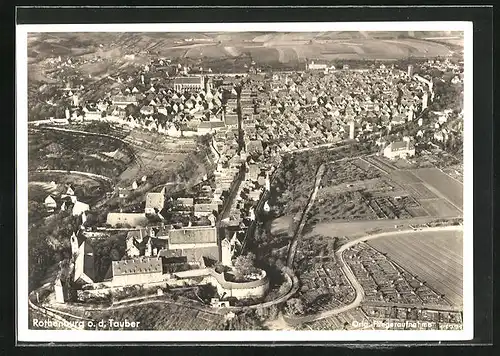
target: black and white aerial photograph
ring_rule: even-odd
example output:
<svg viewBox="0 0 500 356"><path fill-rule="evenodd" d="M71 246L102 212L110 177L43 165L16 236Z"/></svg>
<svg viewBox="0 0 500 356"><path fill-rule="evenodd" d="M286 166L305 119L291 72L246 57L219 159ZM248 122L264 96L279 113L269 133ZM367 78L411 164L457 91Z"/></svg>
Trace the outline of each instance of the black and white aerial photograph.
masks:
<svg viewBox="0 0 500 356"><path fill-rule="evenodd" d="M472 252L472 234L468 234L464 182L472 172L463 170L472 112L464 94L471 63L464 62L468 26L458 29L443 22L429 30L414 30L415 26L360 30L307 26L276 25L263 31L249 23L245 30L195 25L148 30L132 25L109 31L25 30L25 70L24 117L18 116L26 146L24 220L26 236L19 244L25 265L26 296L20 296L20 304L27 304L22 321L29 331L68 331L92 335L99 331L157 331L198 332L254 331L314 335L311 331L335 331L338 340L376 331L419 333L437 332L441 339L465 329L467 289L465 265Z"/></svg>

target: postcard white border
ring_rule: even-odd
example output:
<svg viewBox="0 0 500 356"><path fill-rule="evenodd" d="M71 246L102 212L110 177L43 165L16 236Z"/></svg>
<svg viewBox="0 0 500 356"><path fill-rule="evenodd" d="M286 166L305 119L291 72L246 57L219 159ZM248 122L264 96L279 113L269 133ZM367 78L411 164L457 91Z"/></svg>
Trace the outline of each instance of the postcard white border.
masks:
<svg viewBox="0 0 500 356"><path fill-rule="evenodd" d="M473 79L472 22L448 22L351 22L329 23L325 22L243 23L110 24L16 25L16 130L17 236L22 238L17 238L17 319L16 326L18 341L23 342L189 342L263 342L384 341L452 341L469 340L473 338L473 270L473 217L473 113L472 109L473 95ZM463 319L464 329L459 331L373 331L369 330L333 331L70 331L28 330L28 286L27 282L28 270L28 243L27 239L28 183L27 85L27 34L31 32L215 32L224 31L229 32L256 31L284 32L354 31L360 30L371 31L464 31L464 245L463 261L464 271Z"/></svg>

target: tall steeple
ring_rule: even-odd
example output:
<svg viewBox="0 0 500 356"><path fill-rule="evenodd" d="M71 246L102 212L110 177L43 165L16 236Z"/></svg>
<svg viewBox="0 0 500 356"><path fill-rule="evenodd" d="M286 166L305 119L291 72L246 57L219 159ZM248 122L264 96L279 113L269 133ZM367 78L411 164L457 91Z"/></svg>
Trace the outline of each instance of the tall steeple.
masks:
<svg viewBox="0 0 500 356"><path fill-rule="evenodd" d="M269 173L267 172L266 171L265 187L266 191L270 191L270 182Z"/></svg>

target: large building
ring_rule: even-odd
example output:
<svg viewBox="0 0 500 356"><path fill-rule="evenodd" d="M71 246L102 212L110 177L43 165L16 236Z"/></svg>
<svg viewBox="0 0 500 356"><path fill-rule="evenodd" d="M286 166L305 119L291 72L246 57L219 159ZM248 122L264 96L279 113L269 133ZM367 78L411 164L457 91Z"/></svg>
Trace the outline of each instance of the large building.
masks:
<svg viewBox="0 0 500 356"><path fill-rule="evenodd" d="M410 157L415 155L415 148L413 143L408 140L404 140L402 141L398 141L390 143L384 150L383 155L390 159L403 158Z"/></svg>
<svg viewBox="0 0 500 356"><path fill-rule="evenodd" d="M196 227L186 227L179 229L173 229L169 231L168 246L166 250L160 251L160 255L164 257L183 257L187 262L204 264L204 257L214 261L219 261L220 259L217 231L216 227L208 226L198 226Z"/></svg>
<svg viewBox="0 0 500 356"><path fill-rule="evenodd" d="M204 89L204 78L201 76L189 76L187 77L176 77L173 82L173 84L174 90L178 91L193 90L200 90Z"/></svg>
<svg viewBox="0 0 500 356"><path fill-rule="evenodd" d="M121 286L139 284L159 282L163 281L163 270L161 257L147 257L144 256L128 260L114 261L112 263L112 286Z"/></svg>
<svg viewBox="0 0 500 356"><path fill-rule="evenodd" d="M218 212L219 208L218 204L210 203L198 203L194 205L194 215L198 217L207 217L215 212Z"/></svg>
<svg viewBox="0 0 500 356"><path fill-rule="evenodd" d="M107 216L106 224L112 225L110 226L115 227L120 225L124 226L128 225L132 227L143 227L147 225L148 219L145 213L128 213L114 212L110 212Z"/></svg>
<svg viewBox="0 0 500 356"><path fill-rule="evenodd" d="M313 61L307 63L307 70L321 70L323 71L328 70L328 65L326 64L316 63Z"/></svg>
<svg viewBox="0 0 500 356"><path fill-rule="evenodd" d="M201 135L204 135L209 133L216 132L225 128L226 127L224 121L219 120L215 120L211 121L201 121L197 129L197 133Z"/></svg>
<svg viewBox="0 0 500 356"><path fill-rule="evenodd" d="M117 95L111 98L112 104L117 106L121 108L125 108L126 106L130 104L136 105L139 103L138 102L137 98L133 95L126 95L128 96L122 95Z"/></svg>
<svg viewBox="0 0 500 356"><path fill-rule="evenodd" d="M147 214L156 214L162 211L164 207L165 203L165 188L163 188L161 192L151 193L153 192L147 193L146 197L145 212Z"/></svg>

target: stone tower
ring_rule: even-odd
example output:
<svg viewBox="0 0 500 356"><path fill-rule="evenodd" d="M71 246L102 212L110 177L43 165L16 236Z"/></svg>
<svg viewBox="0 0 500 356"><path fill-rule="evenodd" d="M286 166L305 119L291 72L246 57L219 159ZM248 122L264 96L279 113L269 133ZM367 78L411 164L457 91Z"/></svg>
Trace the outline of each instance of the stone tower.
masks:
<svg viewBox="0 0 500 356"><path fill-rule="evenodd" d="M65 303L65 297L64 288L62 282L60 278L57 278L54 284L55 298L57 303Z"/></svg>
<svg viewBox="0 0 500 356"><path fill-rule="evenodd" d="M79 246L78 239L74 231L70 238L71 249L72 255L76 255L77 254L79 250Z"/></svg>
<svg viewBox="0 0 500 356"><path fill-rule="evenodd" d="M422 110L426 109L428 105L428 93L426 92L424 92L422 99Z"/></svg>
<svg viewBox="0 0 500 356"><path fill-rule="evenodd" d="M150 257L152 256L152 241L151 237L149 237L147 242L146 245L145 256Z"/></svg>
<svg viewBox="0 0 500 356"><path fill-rule="evenodd" d="M232 249L230 240L226 238L221 241L221 262L224 266L228 266L231 267L232 265Z"/></svg>
<svg viewBox="0 0 500 356"><path fill-rule="evenodd" d="M355 124L353 120L349 121L349 137L350 139L354 139L355 131Z"/></svg>

